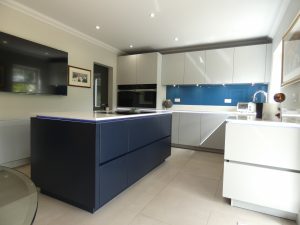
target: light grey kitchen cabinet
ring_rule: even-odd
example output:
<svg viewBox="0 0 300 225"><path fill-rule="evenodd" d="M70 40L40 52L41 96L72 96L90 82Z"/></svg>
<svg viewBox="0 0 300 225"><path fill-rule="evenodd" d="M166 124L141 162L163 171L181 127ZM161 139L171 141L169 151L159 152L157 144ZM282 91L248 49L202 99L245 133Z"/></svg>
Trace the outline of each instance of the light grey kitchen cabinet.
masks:
<svg viewBox="0 0 300 225"><path fill-rule="evenodd" d="M185 55L185 67L184 80L184 84L200 84L207 83L207 78L205 70L205 60L206 62L205 55L205 51L197 51L193 52L186 52Z"/></svg>
<svg viewBox="0 0 300 225"><path fill-rule="evenodd" d="M267 51L266 55L267 53L266 60L266 68L265 79L265 83L269 83L271 78L272 64L273 53L272 50L272 44L267 44Z"/></svg>
<svg viewBox="0 0 300 225"><path fill-rule="evenodd" d="M260 45L254 45L248 46L236 47L234 53L234 68L233 83L264 83L265 81L266 69L267 47L265 43Z"/></svg>
<svg viewBox="0 0 300 225"><path fill-rule="evenodd" d="M201 114L200 133L201 140L200 143L201 147L216 149L224 149L225 139L225 121L228 116L227 114Z"/></svg>
<svg viewBox="0 0 300 225"><path fill-rule="evenodd" d="M129 55L127 56L119 56L118 58L118 62L117 81L118 85L136 84L137 78L137 55Z"/></svg>
<svg viewBox="0 0 300 225"><path fill-rule="evenodd" d="M195 146L199 146L200 144L200 126L201 114L197 113L180 113L179 124L179 144L184 145Z"/></svg>
<svg viewBox="0 0 300 225"><path fill-rule="evenodd" d="M137 78L136 83L139 84L155 84L157 83L158 65L158 57L161 57L159 53L148 53L144 54L141 54L137 55Z"/></svg>
<svg viewBox="0 0 300 225"><path fill-rule="evenodd" d="M173 114L172 112L172 130L171 139L171 143L175 144L179 144L179 121L180 113L178 113L174 112Z"/></svg>
<svg viewBox="0 0 300 225"><path fill-rule="evenodd" d="M183 53L178 53L176 54L171 54L163 55L162 60L162 84L165 85L183 84L184 82L184 68L185 58L184 60L185 54Z"/></svg>
<svg viewBox="0 0 300 225"><path fill-rule="evenodd" d="M207 50L206 53L206 65L207 83L212 84L217 84L232 83L233 72L234 54L234 48L224 48L226 49L221 49Z"/></svg>

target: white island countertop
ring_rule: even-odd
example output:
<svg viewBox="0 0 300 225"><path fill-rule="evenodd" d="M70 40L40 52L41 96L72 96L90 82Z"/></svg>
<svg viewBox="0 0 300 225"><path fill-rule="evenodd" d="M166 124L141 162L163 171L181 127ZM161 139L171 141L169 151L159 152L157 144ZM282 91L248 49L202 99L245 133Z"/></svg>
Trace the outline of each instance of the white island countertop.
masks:
<svg viewBox="0 0 300 225"><path fill-rule="evenodd" d="M253 125L269 126L282 127L289 127L300 128L300 117L284 115L282 121L278 120L273 120L259 119L254 116L234 115L236 116L231 116L226 119L227 122L244 124Z"/></svg>
<svg viewBox="0 0 300 225"><path fill-rule="evenodd" d="M127 115L119 114L115 113L95 112L55 112L41 113L37 113L33 115L34 117L51 119L62 120L84 121L88 121L93 122L106 120L123 119L141 117L153 116L154 115L168 114L172 113L170 111L162 110L153 110L152 112L148 113L143 113Z"/></svg>

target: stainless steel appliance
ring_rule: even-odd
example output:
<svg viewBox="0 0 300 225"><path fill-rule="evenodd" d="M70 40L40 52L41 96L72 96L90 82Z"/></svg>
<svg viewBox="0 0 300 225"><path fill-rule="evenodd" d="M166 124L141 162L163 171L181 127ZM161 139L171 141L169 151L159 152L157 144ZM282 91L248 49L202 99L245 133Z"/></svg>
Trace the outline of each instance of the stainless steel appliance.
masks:
<svg viewBox="0 0 300 225"><path fill-rule="evenodd" d="M156 84L145 84L141 85L119 85L118 88L118 101L117 106L120 107L124 107L145 108L156 108L156 104L157 86Z"/></svg>
<svg viewBox="0 0 300 225"><path fill-rule="evenodd" d="M256 107L255 103L251 102L238 102L237 107L237 111L243 113L252 113L256 112Z"/></svg>

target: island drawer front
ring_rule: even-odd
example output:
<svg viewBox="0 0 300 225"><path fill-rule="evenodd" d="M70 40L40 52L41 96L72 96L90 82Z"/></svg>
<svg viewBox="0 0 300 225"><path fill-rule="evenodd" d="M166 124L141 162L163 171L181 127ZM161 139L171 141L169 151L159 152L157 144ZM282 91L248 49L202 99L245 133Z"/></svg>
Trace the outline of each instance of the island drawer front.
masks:
<svg viewBox="0 0 300 225"><path fill-rule="evenodd" d="M128 185L130 185L134 183L142 177L148 172L164 161L171 153L170 136L159 141L133 152L128 155Z"/></svg>
<svg viewBox="0 0 300 225"><path fill-rule="evenodd" d="M300 153L299 149L300 143L300 128L275 127L232 123L228 122L226 126L225 155L224 156L226 160L237 161L274 167L296 170L300 170Z"/></svg>
<svg viewBox="0 0 300 225"><path fill-rule="evenodd" d="M121 192L127 187L127 157L125 156L120 158L119 158L108 163L100 167L100 173L99 177L100 183L100 196L99 194L100 207L104 205L105 203L109 201Z"/></svg>
<svg viewBox="0 0 300 225"><path fill-rule="evenodd" d="M161 118L159 117L153 116L155 117L142 118L131 120L129 124L129 151L132 151L136 149L151 143L161 138L162 138L161 123Z"/></svg>
<svg viewBox="0 0 300 225"><path fill-rule="evenodd" d="M103 123L99 126L101 127L100 132L100 163L104 163L110 160L127 153L128 151L128 134L129 130L128 121L119 121L115 122L111 122Z"/></svg>
<svg viewBox="0 0 300 225"><path fill-rule="evenodd" d="M300 207L300 174L298 173L286 171L276 170L268 168L257 167L249 165L237 164L239 163L224 162L224 168L223 191L223 196L229 198L253 204L298 214Z"/></svg>

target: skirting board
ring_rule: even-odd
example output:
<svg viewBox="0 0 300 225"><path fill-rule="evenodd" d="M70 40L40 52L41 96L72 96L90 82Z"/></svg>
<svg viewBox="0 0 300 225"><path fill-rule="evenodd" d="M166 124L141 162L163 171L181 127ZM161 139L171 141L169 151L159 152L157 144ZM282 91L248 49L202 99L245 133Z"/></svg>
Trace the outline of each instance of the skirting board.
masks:
<svg viewBox="0 0 300 225"><path fill-rule="evenodd" d="M262 213L267 214L274 216L292 220L297 220L297 216L299 221L299 215L292 213L279 210L265 207L253 204L231 199L231 206L233 206L250 210ZM299 225L299 222L298 223Z"/></svg>
<svg viewBox="0 0 300 225"><path fill-rule="evenodd" d="M22 159L14 161L8 162L0 165L3 166L11 168L14 168L25 165L30 163L30 158L24 158L26 159Z"/></svg>
<svg viewBox="0 0 300 225"><path fill-rule="evenodd" d="M171 146L177 148L181 148L193 150L198 151L202 151L215 153L224 154L224 149L217 149L209 148L199 147L187 145L175 144L172 143Z"/></svg>

